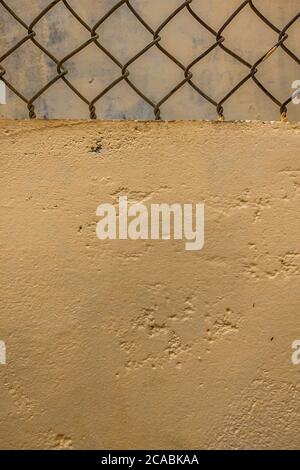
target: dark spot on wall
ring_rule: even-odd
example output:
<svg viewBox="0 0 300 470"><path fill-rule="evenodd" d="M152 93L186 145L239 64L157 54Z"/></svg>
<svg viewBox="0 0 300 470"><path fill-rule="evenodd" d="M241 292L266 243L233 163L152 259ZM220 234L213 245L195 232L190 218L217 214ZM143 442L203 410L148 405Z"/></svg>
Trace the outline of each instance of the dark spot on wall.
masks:
<svg viewBox="0 0 300 470"><path fill-rule="evenodd" d="M102 148L102 146L100 141L97 141L91 148L90 150L91 152L99 154L101 152Z"/></svg>

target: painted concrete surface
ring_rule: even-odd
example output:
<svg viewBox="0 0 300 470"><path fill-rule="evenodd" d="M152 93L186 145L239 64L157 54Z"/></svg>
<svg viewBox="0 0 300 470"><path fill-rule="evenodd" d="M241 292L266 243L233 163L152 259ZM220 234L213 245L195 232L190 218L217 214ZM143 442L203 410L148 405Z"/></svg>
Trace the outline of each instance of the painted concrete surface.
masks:
<svg viewBox="0 0 300 470"><path fill-rule="evenodd" d="M0 296L1 300L0 339L6 344L7 365L0 365L0 448L73 449L230 448L299 448L300 367L291 363L293 341L300 338L299 309L300 301L299 206L300 200L299 125L260 123L237 123L175 122L171 123L48 121L25 122L1 121L0 126L1 150L1 197L0 220L1 244ZM100 241L96 236L96 207L103 202L115 203L123 193L132 201L178 203L205 202L205 245L202 251L186 252L181 240L161 241Z"/></svg>
<svg viewBox="0 0 300 470"><path fill-rule="evenodd" d="M29 40L0 64L7 70L5 77L22 93L29 99L57 75L56 64L34 45ZM226 46L250 64L254 64L278 42L278 33L269 28L247 5L223 32ZM120 63L124 64L153 41L153 37L132 14L127 6L123 5L97 29L100 43L117 58ZM92 43L65 63L68 72L67 78L87 99L92 100L112 82L120 76L120 68ZM35 38L60 61L91 37L90 33L74 18L61 1L34 26ZM156 104L185 78L184 72L154 46L128 68L132 82L151 100ZM192 68L194 84L218 103L223 98L249 73L249 69L218 47ZM161 32L161 45L186 67L215 43L215 37L197 22L185 7ZM260 89L253 80L249 81L224 104L224 113L226 120L248 119L265 120L280 120L279 108ZM98 119L154 119L153 109L122 80L96 104ZM299 64L279 48L268 60L259 66L257 78L280 102L285 102L294 91L291 84L299 78ZM81 119L89 118L88 106L76 96L61 79L35 102L37 115L42 118ZM216 119L216 108L205 100L190 85L186 84L161 107L162 119ZM190 7L212 28L217 32L235 10L242 4L242 0L193 0ZM183 0L131 0L132 5L154 31L171 13L183 4ZM299 0L255 0L254 5L278 28L282 30L299 11ZM27 31L0 5L0 57L27 35ZM85 22L92 28L119 0L69 0L69 3ZM28 25L49 4L51 0L8 0L9 5ZM28 118L28 111L25 103L8 90L7 106L0 108L0 118ZM285 44L296 56L300 57L299 19L288 30L289 37ZM289 105L289 120L300 121L300 106Z"/></svg>

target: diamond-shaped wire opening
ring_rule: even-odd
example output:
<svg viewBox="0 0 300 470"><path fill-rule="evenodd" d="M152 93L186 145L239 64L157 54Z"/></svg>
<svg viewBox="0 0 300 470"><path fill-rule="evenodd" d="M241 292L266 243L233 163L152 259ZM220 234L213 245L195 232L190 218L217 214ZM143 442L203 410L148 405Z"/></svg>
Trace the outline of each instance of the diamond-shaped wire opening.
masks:
<svg viewBox="0 0 300 470"><path fill-rule="evenodd" d="M101 44L115 57L123 64L127 62L145 48L148 44L152 42L152 36L149 32L138 20L129 9L126 4L122 4L109 18L105 20L97 30Z"/></svg>
<svg viewBox="0 0 300 470"><path fill-rule="evenodd" d="M216 42L215 37L196 20L189 12L186 8L185 8L170 21L164 28L161 33L161 38L160 45L166 49L183 64L187 65Z"/></svg>
<svg viewBox="0 0 300 470"><path fill-rule="evenodd" d="M72 51L91 38L90 33L71 13L62 2L59 2L39 20L39 22L33 27L40 44L48 50L53 55L60 59L67 55Z"/></svg>
<svg viewBox="0 0 300 470"><path fill-rule="evenodd" d="M248 6L239 12L237 16L226 28L222 33L225 39L224 45L251 64L253 64L269 50L271 49L278 39L278 34L268 26L254 13L252 9ZM241 30L241 25L247 25L247 28ZM262 39L257 42L258 36ZM254 43L256 47L252 47Z"/></svg>
<svg viewBox="0 0 300 470"><path fill-rule="evenodd" d="M73 56L64 63L64 67L69 71L65 77L82 94L90 101L100 92L110 85L115 80L121 76L121 69L105 54L98 48L96 44L92 42L79 52Z"/></svg>
<svg viewBox="0 0 300 470"><path fill-rule="evenodd" d="M155 103L159 101L184 78L183 72L176 64L163 54L155 47L150 49L132 64L129 66L130 74L130 79L139 89ZM147 70L146 79L145 78L145 71ZM164 80L160 79L164 76ZM155 67L152 66L155 62Z"/></svg>
<svg viewBox="0 0 300 470"><path fill-rule="evenodd" d="M23 44L15 51L6 58L1 64L6 70L5 79L9 81L18 91L29 99L33 96L51 80L57 75L56 66L53 61L29 40ZM22 73L15 74L21 60L23 62Z"/></svg>
<svg viewBox="0 0 300 470"><path fill-rule="evenodd" d="M221 100L231 89L249 73L249 69L224 51L218 47L196 64L190 69L193 74L192 80L196 85L217 102Z"/></svg>
<svg viewBox="0 0 300 470"><path fill-rule="evenodd" d="M282 103L286 100L287 97L291 95L292 91L292 84L299 73L299 65L294 61L279 47L276 52L269 57L267 61L260 64L256 77L265 87L266 89Z"/></svg>

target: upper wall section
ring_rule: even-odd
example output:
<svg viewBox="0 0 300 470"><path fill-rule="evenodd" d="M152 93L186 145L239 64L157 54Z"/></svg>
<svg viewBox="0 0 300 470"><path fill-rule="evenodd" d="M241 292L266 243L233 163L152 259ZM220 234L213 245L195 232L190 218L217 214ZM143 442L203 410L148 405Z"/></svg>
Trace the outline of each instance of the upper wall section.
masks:
<svg viewBox="0 0 300 470"><path fill-rule="evenodd" d="M294 90L291 85L300 78L299 0L225 0L185 0L131 0L87 0L83 2L79 0L9 0L0 2L0 76L6 81L8 88L7 104L0 107L0 118L24 118L37 116L42 118L81 119L91 118L110 119L215 119L219 117L229 120L278 120ZM288 118L292 121L300 121L300 107L290 103L288 107Z"/></svg>

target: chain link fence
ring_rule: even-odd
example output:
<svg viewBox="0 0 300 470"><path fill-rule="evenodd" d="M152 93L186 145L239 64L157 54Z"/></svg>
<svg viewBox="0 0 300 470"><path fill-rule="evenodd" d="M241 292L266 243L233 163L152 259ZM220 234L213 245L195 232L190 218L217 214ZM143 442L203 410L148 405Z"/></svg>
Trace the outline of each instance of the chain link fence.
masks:
<svg viewBox="0 0 300 470"><path fill-rule="evenodd" d="M171 119L175 118L210 119L274 119L299 118L300 106L293 106L293 85L300 77L299 69L300 61L299 34L300 0L246 0L210 1L204 0L168 1L122 0L118 1L36 0L0 0L0 78L8 89L7 104L0 107L0 116L12 118L78 118Z"/></svg>

